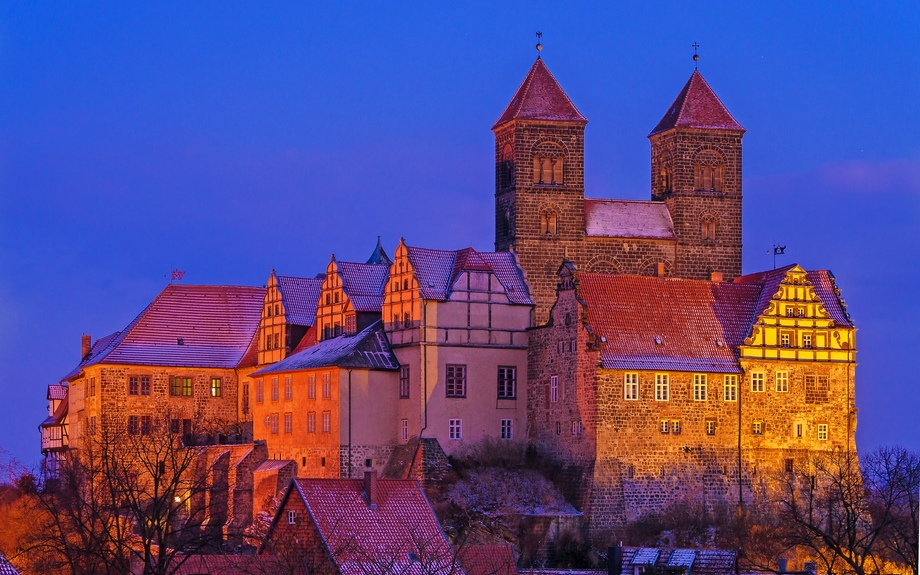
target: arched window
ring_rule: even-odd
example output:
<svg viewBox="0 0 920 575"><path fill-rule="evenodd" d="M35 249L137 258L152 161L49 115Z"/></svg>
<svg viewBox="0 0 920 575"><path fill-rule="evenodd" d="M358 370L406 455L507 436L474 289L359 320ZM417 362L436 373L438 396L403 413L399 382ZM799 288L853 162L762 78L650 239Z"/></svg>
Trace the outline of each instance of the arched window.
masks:
<svg viewBox="0 0 920 575"><path fill-rule="evenodd" d="M702 191L714 191L719 192L723 190L724 170L724 163L720 154L714 150L705 150L698 155L695 159L694 166L694 189Z"/></svg>
<svg viewBox="0 0 920 575"><path fill-rule="evenodd" d="M553 165L553 183L560 185L563 183L563 158L564 157L560 156L555 159Z"/></svg>
<svg viewBox="0 0 920 575"><path fill-rule="evenodd" d="M533 159L533 183L560 185L564 184L564 153L562 147L552 142L543 142L536 147Z"/></svg>
<svg viewBox="0 0 920 575"><path fill-rule="evenodd" d="M534 155L533 164L533 183L539 183L542 181L541 174L542 170L541 169L542 163L540 158L538 155Z"/></svg>
<svg viewBox="0 0 920 575"><path fill-rule="evenodd" d="M546 209L541 212L540 230L541 234L553 235L557 235L557 215L555 211L551 209Z"/></svg>
<svg viewBox="0 0 920 575"><path fill-rule="evenodd" d="M701 239L708 241L712 241L716 239L716 218L708 213L701 218Z"/></svg>

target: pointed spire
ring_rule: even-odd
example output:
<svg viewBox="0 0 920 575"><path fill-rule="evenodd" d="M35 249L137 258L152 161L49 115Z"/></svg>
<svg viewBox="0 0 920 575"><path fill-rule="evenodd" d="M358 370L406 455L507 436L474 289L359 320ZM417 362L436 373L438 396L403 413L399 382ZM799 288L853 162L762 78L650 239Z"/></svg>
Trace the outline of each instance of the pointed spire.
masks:
<svg viewBox="0 0 920 575"><path fill-rule="evenodd" d="M380 236L378 236L376 247L368 261L365 263L370 264L377 264L392 265L393 263L386 253L382 245Z"/></svg>
<svg viewBox="0 0 920 575"><path fill-rule="evenodd" d="M521 119L587 123L587 119L579 112L550 72L542 59L538 58L502 115L494 125L494 129L512 120Z"/></svg>
<svg viewBox="0 0 920 575"><path fill-rule="evenodd" d="M665 115L649 135L650 136L675 128L691 128L734 131L746 131L733 117L716 95L699 72L696 69Z"/></svg>

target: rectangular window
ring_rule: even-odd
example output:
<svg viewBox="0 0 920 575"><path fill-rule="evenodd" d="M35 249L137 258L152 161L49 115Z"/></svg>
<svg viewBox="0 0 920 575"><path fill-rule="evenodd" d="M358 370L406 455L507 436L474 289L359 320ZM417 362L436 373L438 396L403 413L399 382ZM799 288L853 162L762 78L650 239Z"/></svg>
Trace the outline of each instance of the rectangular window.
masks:
<svg viewBox="0 0 920 575"><path fill-rule="evenodd" d="M710 420L705 421L706 434L711 436L715 435L716 429L716 420Z"/></svg>
<svg viewBox="0 0 920 575"><path fill-rule="evenodd" d="M514 399L516 395L516 367L508 366L498 366L498 398L507 399Z"/></svg>
<svg viewBox="0 0 920 575"><path fill-rule="evenodd" d="M694 401L706 401L708 396L708 391L707 387L708 383L706 374L695 374L693 387Z"/></svg>
<svg viewBox="0 0 920 575"><path fill-rule="evenodd" d="M222 397L222 378L211 378L211 397Z"/></svg>
<svg viewBox="0 0 920 575"><path fill-rule="evenodd" d="M290 510L287 512L288 524L296 524L296 511L294 510Z"/></svg>
<svg viewBox="0 0 920 575"><path fill-rule="evenodd" d="M805 348L812 348L812 335L810 334L803 334L802 337L802 347Z"/></svg>
<svg viewBox="0 0 920 575"><path fill-rule="evenodd" d="M316 399L316 378L315 374L311 374L308 378L308 399Z"/></svg>
<svg viewBox="0 0 920 575"><path fill-rule="evenodd" d="M331 411L324 411L322 414L322 430L325 434L331 432Z"/></svg>
<svg viewBox="0 0 920 575"><path fill-rule="evenodd" d="M182 384L181 379L170 375L170 396L181 396L182 392Z"/></svg>
<svg viewBox="0 0 920 575"><path fill-rule="evenodd" d="M446 397L465 397L466 393L466 365L446 365Z"/></svg>
<svg viewBox="0 0 920 575"><path fill-rule="evenodd" d="M192 382L192 378L182 378L182 395L185 397L190 397L193 395Z"/></svg>
<svg viewBox="0 0 920 575"><path fill-rule="evenodd" d="M409 437L409 423L408 419L402 419L400 422L400 434L401 440L406 441Z"/></svg>
<svg viewBox="0 0 920 575"><path fill-rule="evenodd" d="M828 440L828 424L824 423L819 423L817 426L817 433L819 441L824 441Z"/></svg>
<svg viewBox="0 0 920 575"><path fill-rule="evenodd" d="M289 375L285 377L285 389L284 394L285 400L292 400L293 396L292 376Z"/></svg>
<svg viewBox="0 0 920 575"><path fill-rule="evenodd" d="M449 419L449 439L454 440L458 440L462 439L462 419Z"/></svg>
<svg viewBox="0 0 920 575"><path fill-rule="evenodd" d="M129 395L139 395L140 388L139 383L139 376L129 376Z"/></svg>
<svg viewBox="0 0 920 575"><path fill-rule="evenodd" d="M558 341L558 354L561 355L564 353L565 347L565 343L564 341L560 341L559 343Z"/></svg>
<svg viewBox="0 0 920 575"><path fill-rule="evenodd" d="M680 420L671 420L670 425L671 423L671 433L674 434L679 434L681 431L681 424Z"/></svg>
<svg viewBox="0 0 920 575"><path fill-rule="evenodd" d="M737 401L737 375L724 375L724 401L731 402Z"/></svg>
<svg viewBox="0 0 920 575"><path fill-rule="evenodd" d="M92 416L89 420L89 434L94 436L96 435L97 425L97 418L96 416Z"/></svg>
<svg viewBox="0 0 920 575"><path fill-rule="evenodd" d="M804 424L802 423L796 423L794 427L794 434L796 438L803 438L804 436Z"/></svg>
<svg viewBox="0 0 920 575"><path fill-rule="evenodd" d="M751 392L764 392L765 388L765 377L764 373L759 372L751 373Z"/></svg>
<svg viewBox="0 0 920 575"><path fill-rule="evenodd" d="M256 402L261 404L264 400L263 380L259 378L256 382Z"/></svg>
<svg viewBox="0 0 920 575"><path fill-rule="evenodd" d="M272 434L278 434L279 430L279 414L273 412L270 416L270 429Z"/></svg>
<svg viewBox="0 0 920 575"><path fill-rule="evenodd" d="M513 439L513 419L501 419L501 433L500 437L505 440L509 440Z"/></svg>
<svg viewBox="0 0 920 575"><path fill-rule="evenodd" d="M271 402L275 402L279 401L279 382L277 377L273 377L271 381Z"/></svg>
<svg viewBox="0 0 920 575"><path fill-rule="evenodd" d="M356 315L352 314L345 317L345 330L347 334L354 334L357 332L356 321Z"/></svg>
<svg viewBox="0 0 920 575"><path fill-rule="evenodd" d="M307 417L307 429L308 433L316 433L316 416L315 412L308 412Z"/></svg>
<svg viewBox="0 0 920 575"><path fill-rule="evenodd" d="M656 396L655 394L656 401L669 401L669 374L656 374Z"/></svg>
<svg viewBox="0 0 920 575"><path fill-rule="evenodd" d="M131 435L138 435L140 426L140 421L139 417L135 415L128 416L128 433Z"/></svg>
<svg viewBox="0 0 920 575"><path fill-rule="evenodd" d="M559 421L555 422L555 427L556 435L560 435L561 433L561 422L557 422Z"/></svg>
<svg viewBox="0 0 920 575"><path fill-rule="evenodd" d="M763 422L759 420L755 420L753 423L752 430L754 435L763 435L764 425L763 427Z"/></svg>
<svg viewBox="0 0 920 575"><path fill-rule="evenodd" d="M784 469L786 473L792 473L794 469L794 460L792 459L785 459L784 462Z"/></svg>
<svg viewBox="0 0 920 575"><path fill-rule="evenodd" d="M791 347L790 346L790 335L787 333L782 333L781 336L781 346L785 348Z"/></svg>
<svg viewBox="0 0 920 575"><path fill-rule="evenodd" d="M788 372L783 371L779 371L775 373L776 385L776 392L789 392L788 377Z"/></svg>
<svg viewBox="0 0 920 575"><path fill-rule="evenodd" d="M576 350L576 342L575 340L571 340L569 346L569 348L570 352L574 353Z"/></svg>
<svg viewBox="0 0 920 575"><path fill-rule="evenodd" d="M558 402L558 376L554 375L550 377L550 399L549 397L550 402Z"/></svg>
<svg viewBox="0 0 920 575"><path fill-rule="evenodd" d="M400 366L399 393L399 398L409 398L410 394L410 366L406 365Z"/></svg>
<svg viewBox="0 0 920 575"><path fill-rule="evenodd" d="M140 394L148 397L151 393L151 381L150 376L140 376Z"/></svg>
<svg viewBox="0 0 920 575"><path fill-rule="evenodd" d="M151 416L147 415L142 415L140 421L140 431L141 435L150 435L152 426L152 421Z"/></svg>
<svg viewBox="0 0 920 575"><path fill-rule="evenodd" d="M292 413L289 412L284 414L284 433L292 433Z"/></svg>
<svg viewBox="0 0 920 575"><path fill-rule="evenodd" d="M331 377L329 373L323 373L322 397L325 399L331 398Z"/></svg>
<svg viewBox="0 0 920 575"><path fill-rule="evenodd" d="M660 423L659 430L660 428L660 433L664 434L668 434L670 431L670 421L666 419L662 419L661 421L660 419Z"/></svg>
<svg viewBox="0 0 920 575"><path fill-rule="evenodd" d="M580 420L572 421L572 436L581 436L583 429L582 423Z"/></svg>
<svg viewBox="0 0 920 575"><path fill-rule="evenodd" d="M249 412L249 384L243 384L242 387L241 401L242 411L245 414Z"/></svg>
<svg viewBox="0 0 920 575"><path fill-rule="evenodd" d="M626 373L624 377L624 400L638 400L638 390L639 386L638 381L638 373Z"/></svg>
<svg viewBox="0 0 920 575"><path fill-rule="evenodd" d="M170 422L170 433L174 434L178 434L180 430L180 423L179 419L171 419Z"/></svg>

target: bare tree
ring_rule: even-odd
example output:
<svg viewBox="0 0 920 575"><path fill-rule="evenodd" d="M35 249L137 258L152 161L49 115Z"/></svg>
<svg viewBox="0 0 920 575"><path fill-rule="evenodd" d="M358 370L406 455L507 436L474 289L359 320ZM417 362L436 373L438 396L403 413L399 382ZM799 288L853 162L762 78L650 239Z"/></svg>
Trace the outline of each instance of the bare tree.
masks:
<svg viewBox="0 0 920 575"><path fill-rule="evenodd" d="M874 523L885 526L880 536L881 554L886 560L908 567L914 575L918 575L918 536L920 532L920 504L920 456L901 447L881 447L865 458L863 468L864 479L870 494L870 510Z"/></svg>

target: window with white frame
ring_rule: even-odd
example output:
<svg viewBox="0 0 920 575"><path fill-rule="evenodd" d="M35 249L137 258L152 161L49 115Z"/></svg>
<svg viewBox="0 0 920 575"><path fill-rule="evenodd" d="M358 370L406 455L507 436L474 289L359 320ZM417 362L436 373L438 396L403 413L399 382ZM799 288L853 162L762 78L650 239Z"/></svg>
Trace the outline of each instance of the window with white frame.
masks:
<svg viewBox="0 0 920 575"><path fill-rule="evenodd" d="M802 347L805 348L812 348L812 334L803 334L802 337Z"/></svg>
<svg viewBox="0 0 920 575"><path fill-rule="evenodd" d="M271 381L271 401L275 402L279 401L279 382L277 377L273 377Z"/></svg>
<svg viewBox="0 0 920 575"><path fill-rule="evenodd" d="M624 376L624 400L638 400L638 392L639 388L638 377L638 373L626 373Z"/></svg>
<svg viewBox="0 0 920 575"><path fill-rule="evenodd" d="M828 440L828 424L824 423L819 423L817 426L817 435L819 441L824 441Z"/></svg>
<svg viewBox="0 0 920 575"><path fill-rule="evenodd" d="M779 371L775 373L776 387L776 392L789 392L789 383L788 372L783 371Z"/></svg>
<svg viewBox="0 0 920 575"><path fill-rule="evenodd" d="M292 422L293 414L289 412L284 414L284 433L292 433Z"/></svg>
<svg viewBox="0 0 920 575"><path fill-rule="evenodd" d="M308 412L307 417L307 429L308 433L316 433L316 416L315 412Z"/></svg>
<svg viewBox="0 0 920 575"><path fill-rule="evenodd" d="M693 393L694 401L706 401L708 397L708 383L706 374L694 374L693 378Z"/></svg>
<svg viewBox="0 0 920 575"><path fill-rule="evenodd" d="M785 348L791 347L790 346L790 335L787 333L782 333L781 336L781 346Z"/></svg>
<svg viewBox="0 0 920 575"><path fill-rule="evenodd" d="M754 420L752 426L752 431L754 435L763 435L764 430L764 426L762 420Z"/></svg>
<svg viewBox="0 0 920 575"><path fill-rule="evenodd" d="M711 436L715 435L716 431L716 420L710 419L705 421L705 427L707 435Z"/></svg>
<svg viewBox="0 0 920 575"><path fill-rule="evenodd" d="M723 395L724 401L732 402L737 401L737 375L724 375L724 393Z"/></svg>
<svg viewBox="0 0 920 575"><path fill-rule="evenodd" d="M322 414L322 431L325 433L329 433L331 430L331 411L324 411Z"/></svg>
<svg viewBox="0 0 920 575"><path fill-rule="evenodd" d="M409 419L401 419L400 424L400 434L401 440L406 441L409 437Z"/></svg>
<svg viewBox="0 0 920 575"><path fill-rule="evenodd" d="M669 401L669 374L655 374L655 397L656 401Z"/></svg>
<svg viewBox="0 0 920 575"><path fill-rule="evenodd" d="M466 365L458 364L450 364L446 366L446 397L466 397Z"/></svg>
<svg viewBox="0 0 920 575"><path fill-rule="evenodd" d="M501 419L500 435L501 439L508 440L513 439L513 419Z"/></svg>
<svg viewBox="0 0 920 575"><path fill-rule="evenodd" d="M399 392L399 398L409 398L410 394L410 365L404 365L400 367Z"/></svg>
<svg viewBox="0 0 920 575"><path fill-rule="evenodd" d="M671 427L671 433L674 434L680 434L681 432L681 424L680 420L672 420L670 421Z"/></svg>
<svg viewBox="0 0 920 575"><path fill-rule="evenodd" d="M554 375L550 377L550 396L549 398L550 402L558 402L558 376Z"/></svg>
<svg viewBox="0 0 920 575"><path fill-rule="evenodd" d="M288 524L296 524L296 515L297 515L295 510L290 510L287 512Z"/></svg>
<svg viewBox="0 0 920 575"><path fill-rule="evenodd" d="M661 419L660 422L659 428L661 433L664 434L668 434L670 431L670 420L665 419Z"/></svg>
<svg viewBox="0 0 920 575"><path fill-rule="evenodd" d="M285 389L284 394L285 400L292 400L293 393L292 376L289 375L285 377Z"/></svg>
<svg viewBox="0 0 920 575"><path fill-rule="evenodd" d="M454 440L462 440L462 419L449 419L449 439Z"/></svg>
<svg viewBox="0 0 920 575"><path fill-rule="evenodd" d="M256 402L261 403L264 401L264 397L263 380L259 378L256 382Z"/></svg>
<svg viewBox="0 0 920 575"><path fill-rule="evenodd" d="M751 374L751 392L764 392L765 388L765 377L764 373L760 372L755 372Z"/></svg>
<svg viewBox="0 0 920 575"><path fill-rule="evenodd" d="M279 430L279 413L272 413L270 416L270 429L272 434L278 434Z"/></svg>
<svg viewBox="0 0 920 575"><path fill-rule="evenodd" d="M498 385L498 398L503 399L514 399L516 395L516 367L510 366L498 366L498 373L497 381Z"/></svg>
<svg viewBox="0 0 920 575"><path fill-rule="evenodd" d="M329 373L324 373L322 383L322 397L326 399L331 398L331 377Z"/></svg>
<svg viewBox="0 0 920 575"><path fill-rule="evenodd" d="M308 375L308 399L316 399L316 378L315 374Z"/></svg>
<svg viewBox="0 0 920 575"><path fill-rule="evenodd" d="M804 437L804 423L798 422L794 424L794 437L799 439Z"/></svg>
<svg viewBox="0 0 920 575"><path fill-rule="evenodd" d="M576 420L572 422L572 436L580 436L583 431L583 426L581 420Z"/></svg>

